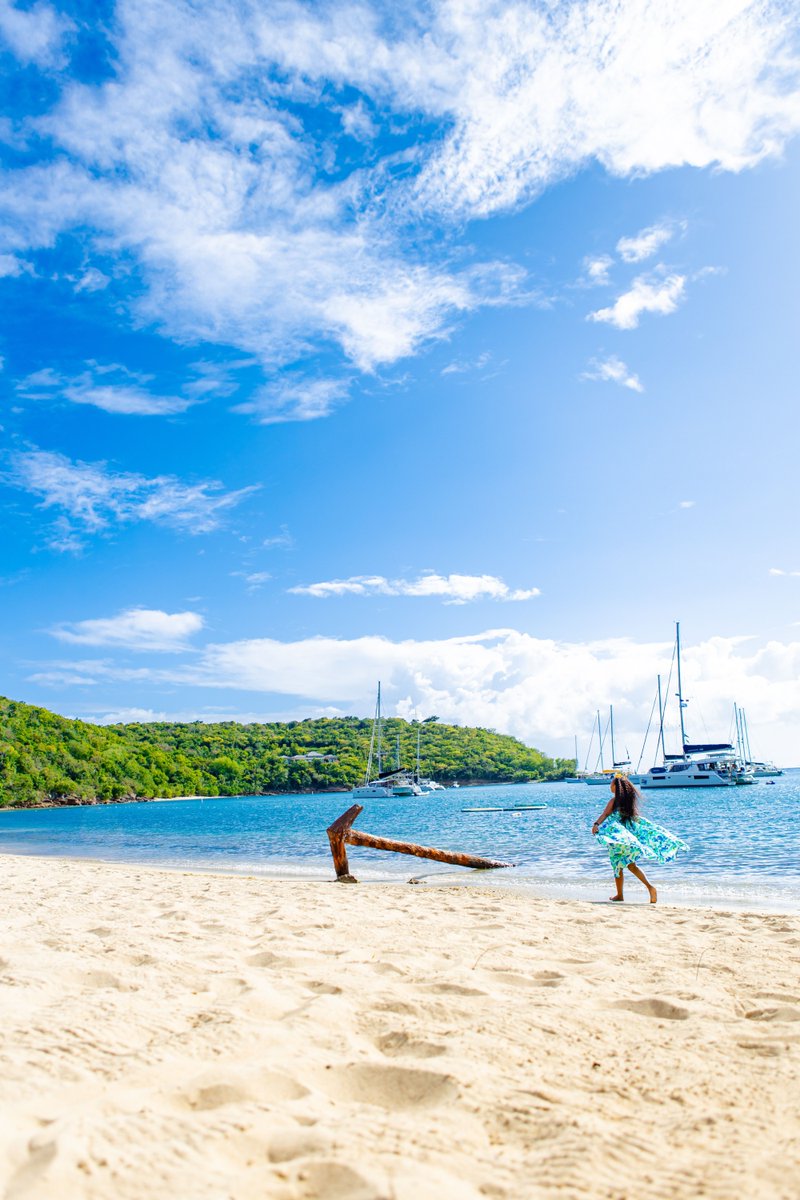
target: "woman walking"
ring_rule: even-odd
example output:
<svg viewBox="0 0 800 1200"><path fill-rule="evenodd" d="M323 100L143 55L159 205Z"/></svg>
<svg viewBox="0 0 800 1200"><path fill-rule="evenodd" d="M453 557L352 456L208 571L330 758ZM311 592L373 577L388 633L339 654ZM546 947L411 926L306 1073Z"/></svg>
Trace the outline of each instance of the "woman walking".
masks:
<svg viewBox="0 0 800 1200"><path fill-rule="evenodd" d="M592 834L607 846L616 886L616 894L610 897L611 901L623 902L624 871L626 867L648 890L651 905L657 903L657 891L637 864L637 859L644 857L666 862L674 858L678 851L689 849L688 843L639 815L639 792L625 776L616 775L611 782L612 796L602 814L592 826Z"/></svg>

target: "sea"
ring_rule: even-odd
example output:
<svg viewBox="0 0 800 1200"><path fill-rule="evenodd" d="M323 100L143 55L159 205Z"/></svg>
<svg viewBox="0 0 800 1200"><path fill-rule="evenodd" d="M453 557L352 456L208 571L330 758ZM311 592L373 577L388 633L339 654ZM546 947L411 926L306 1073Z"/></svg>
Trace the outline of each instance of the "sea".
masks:
<svg viewBox="0 0 800 1200"><path fill-rule="evenodd" d="M589 831L608 799L608 789L579 783L537 783L450 789L418 797L366 801L356 827L373 834L513 862L508 870L474 871L392 853L348 846L351 873L368 885L415 880L426 885L461 884L520 889L540 895L605 901L614 887L606 852ZM171 800L101 806L29 810L0 810L0 853L64 857L299 880L331 880L335 877L325 828L354 802L348 792ZM664 902L715 907L783 911L800 909L800 767L773 780L742 787L661 791L644 797L643 814L688 841L692 849L669 864L643 864ZM628 874L626 899L645 901L646 891ZM524 811L521 805L544 804L546 808ZM467 812L482 807L517 811Z"/></svg>

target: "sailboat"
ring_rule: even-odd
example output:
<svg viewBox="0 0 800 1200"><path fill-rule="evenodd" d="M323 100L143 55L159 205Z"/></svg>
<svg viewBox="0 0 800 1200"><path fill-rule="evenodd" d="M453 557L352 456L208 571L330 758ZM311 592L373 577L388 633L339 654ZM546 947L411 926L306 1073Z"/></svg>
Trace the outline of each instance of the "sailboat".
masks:
<svg viewBox="0 0 800 1200"><path fill-rule="evenodd" d="M399 735L397 739L395 767L387 771L383 771L383 724L381 708L381 684L379 680L377 688L377 700L371 735L367 766L364 783L354 788L352 792L353 799L388 799L399 796L420 795L421 790L411 777L409 772L400 767ZM373 776L373 762L377 769Z"/></svg>
<svg viewBox="0 0 800 1200"><path fill-rule="evenodd" d="M681 744L682 752L678 754L666 754L664 748L664 706L661 701L660 676L658 693L660 727L659 740L662 750L662 765L654 766L636 781L644 789L688 787L692 788L730 786L754 783L753 772L740 760L732 743L691 743L687 741L684 713L688 703L682 695L680 624L676 622L675 654L677 665L677 697L679 710Z"/></svg>
<svg viewBox="0 0 800 1200"><path fill-rule="evenodd" d="M601 731L599 710L596 719L600 746L599 751L599 770L583 776L583 781L591 785L609 785L614 776L618 774L623 774L629 777L634 783L638 781L638 776L631 776L630 771L631 763L629 759L616 761L616 754L614 728L613 706L609 705L609 719L607 728L610 732L612 766L604 769L603 760L603 752L604 736Z"/></svg>
<svg viewBox="0 0 800 1200"><path fill-rule="evenodd" d="M737 745L740 757L745 763L748 768L752 770L754 778L778 777L783 775L783 770L779 768L771 761L754 761L749 740L749 732L745 710L735 703L733 717L736 729Z"/></svg>

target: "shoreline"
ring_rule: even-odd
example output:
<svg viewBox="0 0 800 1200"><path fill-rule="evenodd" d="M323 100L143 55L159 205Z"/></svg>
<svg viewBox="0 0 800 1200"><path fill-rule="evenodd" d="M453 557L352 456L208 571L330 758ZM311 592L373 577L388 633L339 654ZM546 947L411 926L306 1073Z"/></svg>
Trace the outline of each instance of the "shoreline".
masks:
<svg viewBox="0 0 800 1200"><path fill-rule="evenodd" d="M82 799L75 797L67 797L41 802L0 805L0 812L27 811L45 809L96 807L110 807L129 804L200 800L218 800L251 797L255 798L268 797L315 795L350 795L353 789L340 786L324 788L311 787L292 791L269 791L254 793L205 794L149 797L131 795L108 800L94 798ZM564 783L562 779L533 779L522 781L487 779L472 779L458 782L458 787L454 789L452 784L442 785L445 791L482 787L500 787L542 785Z"/></svg>
<svg viewBox="0 0 800 1200"><path fill-rule="evenodd" d="M0 1053L0 1190L10 1196L148 1199L163 1192L209 1200L222 1196L354 1200L516 1200L605 1199L622 1193L658 1200L666 1195L791 1200L800 1159L799 917L640 905L582 904L474 887L350 887L62 859L3 855L0 864L11 903L0 931Z"/></svg>
<svg viewBox="0 0 800 1200"><path fill-rule="evenodd" d="M374 878L361 872L356 881L362 888L383 890L415 886L428 891L447 889L494 895L510 895L529 902L552 901L564 904L626 909L650 907L643 889L629 882L625 901L621 906L608 901L608 891L612 885L603 873L599 871L596 881L564 881L541 876L503 877L501 872L437 870L433 863L428 871L423 860L411 860L407 872ZM184 861L160 862L143 859L117 859L64 853L50 854L29 853L1 848L0 853L0 870L4 859L100 866L123 871L150 872L172 876L176 875L261 881L272 884L320 887L337 883L332 862L329 868L314 865L308 873L279 866L272 860L257 869L250 863L239 868L212 863ZM800 892L794 904L755 900L751 897L688 897L681 893L681 880L671 887L668 879L659 882L659 909L702 911L718 914L735 914L800 916Z"/></svg>

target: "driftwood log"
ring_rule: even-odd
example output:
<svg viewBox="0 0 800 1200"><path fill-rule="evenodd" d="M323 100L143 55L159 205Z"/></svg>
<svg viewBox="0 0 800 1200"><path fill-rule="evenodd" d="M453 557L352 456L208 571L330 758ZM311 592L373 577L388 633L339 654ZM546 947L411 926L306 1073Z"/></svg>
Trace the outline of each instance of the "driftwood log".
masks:
<svg viewBox="0 0 800 1200"><path fill-rule="evenodd" d="M346 848L346 844L369 847L375 849L401 853L474 869L494 869L510 867L511 863L483 858L475 855L445 851L398 840L379 837L353 828L353 823L363 810L363 806L355 804L327 828L337 881L356 882L355 878L350 874Z"/></svg>

